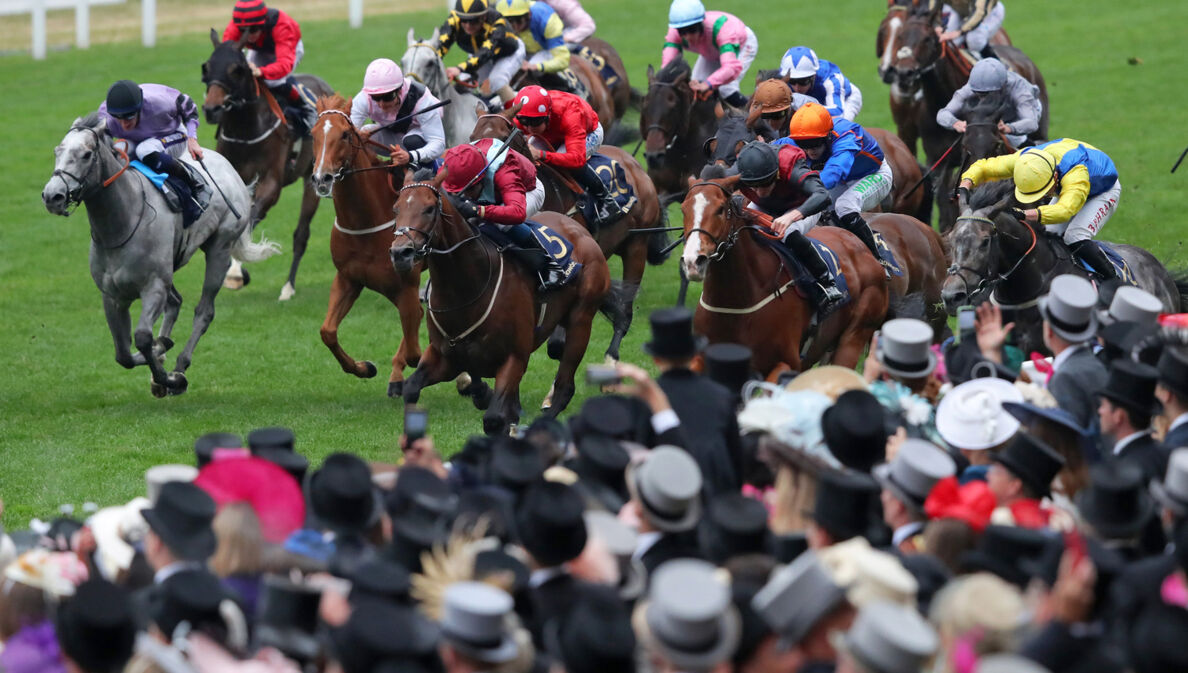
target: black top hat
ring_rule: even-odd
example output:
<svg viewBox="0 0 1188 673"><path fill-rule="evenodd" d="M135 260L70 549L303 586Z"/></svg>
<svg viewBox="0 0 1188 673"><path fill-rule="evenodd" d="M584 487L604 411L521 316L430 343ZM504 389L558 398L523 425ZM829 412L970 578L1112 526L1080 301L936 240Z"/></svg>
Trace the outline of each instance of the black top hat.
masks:
<svg viewBox="0 0 1188 673"><path fill-rule="evenodd" d="M815 504L811 515L816 524L830 534L837 543L859 536L871 536L882 523L880 496L881 489L875 479L869 475L851 470L828 470L821 473L818 480Z"/></svg>
<svg viewBox="0 0 1188 673"><path fill-rule="evenodd" d="M1021 588L1027 585L1031 576L1029 572L1036 560L1045 552L1047 537L1041 531L1012 526L990 525L986 529L976 549L963 554L960 559L960 564L965 572L987 571Z"/></svg>
<svg viewBox="0 0 1188 673"><path fill-rule="evenodd" d="M707 559L721 566L731 557L748 554L770 554L772 550L772 541L767 519L767 509L761 502L738 493L724 493L711 498L699 527L699 538L701 550Z"/></svg>
<svg viewBox="0 0 1188 673"><path fill-rule="evenodd" d="M588 398L584 403L577 417L573 420L571 429L576 440L580 441L582 437L594 434L602 435L618 439L631 439L635 427L631 404L628 399L617 395L601 395Z"/></svg>
<svg viewBox="0 0 1188 673"><path fill-rule="evenodd" d="M1158 371L1158 382L1181 397L1188 398L1188 346L1179 346L1167 345L1160 356L1156 367Z"/></svg>
<svg viewBox="0 0 1188 673"><path fill-rule="evenodd" d="M1156 415L1161 409L1161 405L1155 396L1154 392L1159 372L1153 367L1125 358L1120 358L1111 364L1108 379L1104 387L1096 391L1096 394L1109 400L1114 404L1143 415Z"/></svg>
<svg viewBox="0 0 1188 673"><path fill-rule="evenodd" d="M869 473L874 466L884 461L886 454L886 433L883 407L873 395L864 390L850 390L840 395L834 404L826 409L821 418L822 433L830 452L845 466L861 472Z"/></svg>
<svg viewBox="0 0 1188 673"><path fill-rule="evenodd" d="M265 449L281 449L291 451L295 450L295 433L288 427L267 427L253 430L249 433L247 438L248 446L253 454Z"/></svg>
<svg viewBox="0 0 1188 673"><path fill-rule="evenodd" d="M556 482L540 482L526 491L518 509L516 519L517 529L523 546L541 566L557 566L578 557L587 543L587 530L583 516L584 506L582 498L572 487Z"/></svg>
<svg viewBox="0 0 1188 673"><path fill-rule="evenodd" d="M705 366L705 374L711 379L727 388L737 398L741 396L744 385L754 377L751 365L752 352L750 348L740 344L730 343L717 343L707 347L703 354Z"/></svg>
<svg viewBox="0 0 1188 673"><path fill-rule="evenodd" d="M133 653L136 634L136 628L131 598L125 590L102 579L95 578L82 583L76 590L74 596L59 609L56 618L56 636L62 651L83 670L92 673L115 673L122 670Z"/></svg>
<svg viewBox="0 0 1188 673"><path fill-rule="evenodd" d="M212 526L217 507L212 498L199 487L189 482L167 482L162 486L155 505L140 511L151 529L175 555L184 560L204 561L214 553L217 542Z"/></svg>
<svg viewBox="0 0 1188 673"><path fill-rule="evenodd" d="M275 575L266 575L262 582L255 631L257 645L275 647L287 656L302 662L309 662L316 658L321 648L317 637L318 611L321 598L321 590L309 586L294 583L283 577Z"/></svg>
<svg viewBox="0 0 1188 673"><path fill-rule="evenodd" d="M602 587L592 587L583 593L575 608L569 611L565 618L547 623L545 630L545 644L550 653L562 662L567 673L634 673L636 666L635 658L636 640L628 610L615 592Z"/></svg>
<svg viewBox="0 0 1188 673"><path fill-rule="evenodd" d="M502 436L497 438L493 444L489 466L491 483L518 493L540 479L547 467L539 449L532 443L520 438L509 436Z"/></svg>
<svg viewBox="0 0 1188 673"><path fill-rule="evenodd" d="M1125 460L1098 464L1090 469L1090 486L1078 494L1076 500L1080 514L1100 537L1107 540L1119 540L1137 537L1154 513L1154 503L1149 496L1145 484L1144 473L1140 467Z"/></svg>
<svg viewBox="0 0 1188 673"><path fill-rule="evenodd" d="M446 482L431 470L416 466L405 466L398 471L394 488L385 495L385 507L388 512L393 514L402 512L414 506L418 506L442 516L451 516L457 507L457 499Z"/></svg>
<svg viewBox="0 0 1188 673"><path fill-rule="evenodd" d="M254 456L270 462L284 469L299 484L303 484L309 469L309 460L301 454L291 450L272 448L266 448L253 452Z"/></svg>
<svg viewBox="0 0 1188 673"><path fill-rule="evenodd" d="M204 569L187 569L174 574L155 586L150 600L149 611L151 620L166 636L171 638L177 626L183 622L189 623L192 628L213 627L221 630L226 627L220 608L222 601L231 597L216 576Z"/></svg>
<svg viewBox="0 0 1188 673"><path fill-rule="evenodd" d="M530 576L530 571L526 565L518 559L502 549L486 549L475 554L473 575L475 580L482 581L494 574L505 573L511 576L512 582L508 592L515 598L521 596L529 588Z"/></svg>
<svg viewBox="0 0 1188 673"><path fill-rule="evenodd" d="M213 450L228 448L243 448L243 441L238 434L223 432L211 432L198 437L194 443L194 450L196 458L196 466L200 469L213 460Z"/></svg>
<svg viewBox="0 0 1188 673"><path fill-rule="evenodd" d="M704 348L707 341L706 337L693 334L693 314L687 309L680 307L672 307L653 311L649 317L652 331L652 340L643 344L643 350L654 357L667 359L678 360L691 358Z"/></svg>
<svg viewBox="0 0 1188 673"><path fill-rule="evenodd" d="M577 445L577 455L571 467L581 478L598 481L618 491L625 492L625 473L631 456L618 440L604 435L586 435Z"/></svg>
<svg viewBox="0 0 1188 673"><path fill-rule="evenodd" d="M441 636L441 629L413 608L380 601L364 601L353 609L346 625L330 631L331 647L346 673L371 673L385 666L405 662L420 662L434 655Z"/></svg>
<svg viewBox="0 0 1188 673"><path fill-rule="evenodd" d="M485 536L497 538L505 543L512 541L515 535L514 522L515 499L512 493L499 487L489 486L464 490L459 497L455 518L454 525L467 529L474 526L482 519L486 525Z"/></svg>
<svg viewBox="0 0 1188 673"><path fill-rule="evenodd" d="M1020 480L1039 498L1049 495L1051 482L1064 466L1065 462L1064 458L1044 442L1025 432L1018 432L1010 444L1001 452L991 458L1001 464Z"/></svg>
<svg viewBox="0 0 1188 673"><path fill-rule="evenodd" d="M378 558L362 562L355 570L351 578L352 585L349 598L353 602L365 598L374 598L400 604L408 604L411 586L411 576L406 567Z"/></svg>
<svg viewBox="0 0 1188 673"><path fill-rule="evenodd" d="M382 512L381 501L372 484L370 469L358 456L345 453L334 453L327 456L320 468L308 476L304 483L304 488L310 517L315 526L327 528L341 534L360 533L372 528L378 521Z"/></svg>

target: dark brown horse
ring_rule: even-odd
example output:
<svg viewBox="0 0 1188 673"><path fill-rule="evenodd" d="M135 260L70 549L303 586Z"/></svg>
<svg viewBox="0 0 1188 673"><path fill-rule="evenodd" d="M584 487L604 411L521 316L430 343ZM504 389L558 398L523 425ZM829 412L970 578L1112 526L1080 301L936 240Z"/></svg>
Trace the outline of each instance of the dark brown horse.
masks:
<svg viewBox="0 0 1188 673"><path fill-rule="evenodd" d="M966 123L966 129L962 136L962 151L961 170L963 171L976 160L1013 153L1017 148L1013 147L1004 134L998 127L999 123L1014 104L1006 95L994 92L974 100L972 105L967 105L962 116Z"/></svg>
<svg viewBox="0 0 1188 673"><path fill-rule="evenodd" d="M312 162L311 143L305 143L294 162L290 156L295 139L278 104L266 87L253 76L242 50L247 33L238 42L222 42L213 28L210 35L215 50L202 67L202 78L206 88L203 109L208 122L218 124L216 149L230 161L246 184L255 184L251 224L254 228L278 200L283 187L302 179L303 193L299 218L293 237L293 258L287 281L280 293L280 300L287 300L294 295L297 270L308 243L311 221L317 209L318 198L309 179ZM318 97L333 94L332 88L320 78L305 74L295 77ZM237 288L246 283L248 277L236 260L228 274L228 287Z"/></svg>
<svg viewBox="0 0 1188 673"><path fill-rule="evenodd" d="M504 433L521 415L519 386L533 351L559 326L568 334L554 382L551 404L544 412L554 417L565 409L575 393L574 375L587 349L594 317L611 287L604 255L582 225L558 213L541 212L535 219L566 238L573 247L572 259L584 265L577 277L560 289L539 297L535 275L505 257L490 240L470 227L440 189L444 171L431 183L406 182L398 194L395 207L396 236L391 248L392 264L405 273L426 259L430 277L428 300L430 342L415 372L404 382L403 397L405 404L415 404L423 388L469 372L474 379L471 390L477 407L486 407L482 425L488 434ZM495 379L494 397L482 377Z"/></svg>
<svg viewBox="0 0 1188 673"><path fill-rule="evenodd" d="M617 51L608 42L596 37L589 37L580 44L587 52L576 52L573 56L588 59L597 71L604 65L610 67L615 74L613 81L606 82L614 106L613 120L617 122L622 119L631 103L633 95L626 68Z"/></svg>
<svg viewBox="0 0 1188 673"><path fill-rule="evenodd" d="M618 254L623 266L621 286L614 296L614 306L608 306L606 311L615 329L606 352L613 359L618 359L621 340L627 332L633 319L633 304L640 287L647 262L658 266L665 261L668 238L664 231L633 234L633 230L663 228L667 222L667 217L651 180L637 161L618 147L604 144L598 151L622 165L638 201L627 215L608 227L599 227L592 235L607 258ZM582 215L576 208L577 194L572 180L549 166L537 163L538 176L546 188L546 199L542 210L563 213L581 223L586 224ZM511 120L518 108L514 107L499 114L485 114L480 117L470 139L489 138L506 139L512 128ZM526 156L530 156L522 136L518 135L512 147Z"/></svg>
<svg viewBox="0 0 1188 673"><path fill-rule="evenodd" d="M663 205L682 198L685 191L688 177L699 174L706 162L703 152L703 144L714 134L719 117L723 114L721 105L713 98L701 98L690 88L691 68L683 59L677 58L656 73L651 65L648 69L648 89L641 106L640 131L644 143L648 174L661 196Z"/></svg>
<svg viewBox="0 0 1188 673"><path fill-rule="evenodd" d="M420 266L398 274L391 264L389 252L393 239L392 207L396 195L387 165L379 162L367 136L356 129L349 118L350 101L336 95L318 100L318 121L312 131L312 147L317 160L312 169L311 179L316 192L323 198L333 196L336 218L330 234L330 252L337 271L331 288L327 312L321 328L321 338L346 373L362 378L373 378L378 371L372 362L355 360L345 352L338 340L338 327L365 288L384 295L399 311L403 338L393 358L388 388L388 396L399 396L405 365L416 366L420 357L419 330L423 313L417 294L420 280Z"/></svg>

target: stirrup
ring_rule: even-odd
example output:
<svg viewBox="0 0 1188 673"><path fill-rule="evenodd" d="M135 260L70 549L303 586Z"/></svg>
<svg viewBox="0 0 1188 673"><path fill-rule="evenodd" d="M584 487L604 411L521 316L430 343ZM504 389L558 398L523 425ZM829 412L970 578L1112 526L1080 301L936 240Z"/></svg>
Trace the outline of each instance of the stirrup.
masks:
<svg viewBox="0 0 1188 673"><path fill-rule="evenodd" d="M819 310L823 313L827 313L842 301L843 297L840 289L833 283L827 284L817 280L815 283L819 292Z"/></svg>

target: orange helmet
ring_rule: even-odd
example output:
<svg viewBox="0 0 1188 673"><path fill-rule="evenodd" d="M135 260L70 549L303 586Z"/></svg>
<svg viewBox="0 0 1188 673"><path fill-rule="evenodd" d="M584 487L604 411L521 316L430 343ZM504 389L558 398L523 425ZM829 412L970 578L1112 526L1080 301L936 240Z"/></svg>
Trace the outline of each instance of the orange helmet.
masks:
<svg viewBox="0 0 1188 673"><path fill-rule="evenodd" d="M825 138L833 130L833 120L827 109L818 103L814 102L809 102L800 107L793 116L790 122L789 137L795 140Z"/></svg>

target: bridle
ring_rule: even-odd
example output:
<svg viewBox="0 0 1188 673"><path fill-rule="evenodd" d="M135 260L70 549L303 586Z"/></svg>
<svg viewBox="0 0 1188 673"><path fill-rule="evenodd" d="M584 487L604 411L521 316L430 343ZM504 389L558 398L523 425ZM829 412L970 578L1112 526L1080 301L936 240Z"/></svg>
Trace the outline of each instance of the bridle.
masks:
<svg viewBox="0 0 1188 673"><path fill-rule="evenodd" d="M99 162L99 153L104 146L97 131L91 127L83 126L74 126L69 131L85 131L91 134L95 142L95 150L92 154L85 170L81 171L81 175L76 175L64 169L55 168L50 176L60 178L67 187L66 199L67 207L72 206L76 208L90 195L109 186L126 171L130 163L127 153L122 147L111 147L113 154L117 154L123 162L122 167L110 177L104 180L97 186L88 188L82 177L88 175L95 170ZM73 189L66 178L70 178L76 185ZM67 215L73 212L68 210Z"/></svg>
<svg viewBox="0 0 1188 673"><path fill-rule="evenodd" d="M364 141L359 131L351 120L349 115L341 110L331 108L319 112L317 116L318 121L327 115L339 115L345 120L350 131L350 138L347 142L351 150L347 160L341 164L331 176L334 183L340 182L350 175L373 170L392 169L390 165L385 164L355 169L353 164L357 155L365 150L367 144L384 150L390 149L386 146L369 138ZM329 142L327 138L323 138L323 143Z"/></svg>
<svg viewBox="0 0 1188 673"><path fill-rule="evenodd" d="M226 94L220 108L226 111L241 108L253 102L258 98L260 93L258 80L253 77L249 78L253 86L248 87L247 82L243 82L237 87L232 87L220 78L212 77L204 73L203 81L208 92L212 86L219 86ZM244 58L239 65L248 69L247 62ZM228 72L229 67L223 69L224 74ZM206 63L209 67L209 59Z"/></svg>
<svg viewBox="0 0 1188 673"><path fill-rule="evenodd" d="M691 228L685 235L685 242L694 233L702 234L715 244L714 251L706 258L711 262L721 260L734 246L743 232L747 231L770 238L774 238L762 226L754 224L749 221L733 198L731 192L724 186L714 181L699 181L690 186L690 190L703 186L711 186L721 190L726 200L726 205L724 218L729 226L726 234L720 238L712 233L700 227Z"/></svg>
<svg viewBox="0 0 1188 673"><path fill-rule="evenodd" d="M947 275L959 277L967 290L967 297L972 297L996 290L999 285L1009 279L1024 263L1036 247L1038 239L1035 229L1029 225L1024 225L1032 237L1030 245L1008 270L999 274L992 274L991 270L996 268L1003 254L1002 247L999 238L999 230L994 219L980 216L964 215L956 218L956 223L966 221L987 223L991 227L989 236L990 244L987 263L984 272L968 266L959 265L955 262L948 268ZM966 272L979 278L978 284L970 289ZM956 224L953 231L956 232Z"/></svg>
<svg viewBox="0 0 1188 673"><path fill-rule="evenodd" d="M645 136L649 133L654 130L658 131L665 136L671 137L669 141L665 146L664 151L666 154L675 146L679 139L679 134L668 129L660 123L652 123L645 128ZM653 81L649 88L649 96L652 88L672 88L683 101L685 97L682 90L674 83L670 82L657 81ZM687 109L687 105L678 105L676 109L678 112L683 109Z"/></svg>
<svg viewBox="0 0 1188 673"><path fill-rule="evenodd" d="M472 235L447 248L436 248L432 246L432 239L436 229L436 223L438 219L452 219L451 215L443 209L443 196L440 190L432 183L422 182L414 182L401 187L397 194L397 205L399 201L399 195L410 189L419 188L429 189L435 195L435 202L436 212L432 219L434 226L428 229L407 226L394 229L394 236L403 236L409 239L416 259L422 259L430 254L443 255L450 254L468 243L479 239L482 235L473 225L469 225L472 231ZM418 247L415 242L412 234L416 234L423 239L424 243Z"/></svg>

